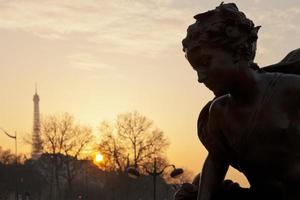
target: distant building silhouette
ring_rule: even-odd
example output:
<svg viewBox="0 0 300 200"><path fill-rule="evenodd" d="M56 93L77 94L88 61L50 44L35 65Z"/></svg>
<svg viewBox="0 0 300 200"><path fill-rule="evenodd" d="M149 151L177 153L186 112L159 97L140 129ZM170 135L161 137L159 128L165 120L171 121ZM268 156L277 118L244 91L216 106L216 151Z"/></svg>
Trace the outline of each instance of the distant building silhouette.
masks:
<svg viewBox="0 0 300 200"><path fill-rule="evenodd" d="M42 141L40 135L40 120L39 103L40 99L38 94L37 93L37 86L35 86L35 93L33 97L34 107L34 119L33 123L32 142L32 151L31 155L32 159L38 159L42 153Z"/></svg>

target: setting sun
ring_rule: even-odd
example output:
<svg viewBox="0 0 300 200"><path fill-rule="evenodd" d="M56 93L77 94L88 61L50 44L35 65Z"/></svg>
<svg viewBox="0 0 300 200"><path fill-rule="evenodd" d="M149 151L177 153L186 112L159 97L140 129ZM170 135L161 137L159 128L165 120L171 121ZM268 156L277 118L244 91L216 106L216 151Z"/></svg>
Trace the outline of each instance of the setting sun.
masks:
<svg viewBox="0 0 300 200"><path fill-rule="evenodd" d="M98 153L95 158L95 162L98 163L102 162L103 160L103 155L99 153Z"/></svg>

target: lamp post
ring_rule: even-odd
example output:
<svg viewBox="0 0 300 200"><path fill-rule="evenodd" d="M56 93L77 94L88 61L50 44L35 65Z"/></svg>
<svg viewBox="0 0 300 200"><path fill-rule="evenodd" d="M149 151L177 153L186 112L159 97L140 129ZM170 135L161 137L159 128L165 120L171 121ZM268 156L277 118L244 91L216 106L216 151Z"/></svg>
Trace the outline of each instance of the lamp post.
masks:
<svg viewBox="0 0 300 200"><path fill-rule="evenodd" d="M167 167L173 167L173 171L170 174L171 177L174 178L179 175L183 173L183 169L179 168L176 168L175 165L166 165L162 170L158 171L157 166L157 161L155 157L154 159L153 169L154 170L150 171L145 167L143 166L148 174L153 177L153 200L156 200L156 184L157 176L160 176L164 171ZM135 178L139 177L140 175L139 171L136 168L137 166L133 167L128 167L127 169L127 173L130 177Z"/></svg>
<svg viewBox="0 0 300 200"><path fill-rule="evenodd" d="M0 130L10 138L15 140L15 160L16 168L18 163L17 152L17 134L15 131L15 135L12 135L10 134L2 128L0 126ZM15 199L18 200L18 176L16 179L16 184L15 195ZM16 175L17 177L17 172Z"/></svg>
<svg viewBox="0 0 300 200"><path fill-rule="evenodd" d="M15 140L15 161L17 165L17 134L15 131L15 135L12 135L10 134L2 128L0 126L0 130L4 133L10 138Z"/></svg>
<svg viewBox="0 0 300 200"><path fill-rule="evenodd" d="M88 199L89 181L89 177L88 168L92 166L92 164L93 164L99 167L99 165L103 160L103 155L99 153L97 154L96 154L93 160L87 159L83 160L84 166L84 178L83 176L84 182L84 190L83 194L84 195L80 194L76 197L79 199Z"/></svg>

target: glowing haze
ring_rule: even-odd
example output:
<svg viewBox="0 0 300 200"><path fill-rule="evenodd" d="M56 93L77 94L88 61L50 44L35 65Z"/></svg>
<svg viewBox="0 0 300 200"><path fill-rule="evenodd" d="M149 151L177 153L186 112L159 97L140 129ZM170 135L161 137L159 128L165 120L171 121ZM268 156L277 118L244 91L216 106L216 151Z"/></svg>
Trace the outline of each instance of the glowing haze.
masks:
<svg viewBox="0 0 300 200"><path fill-rule="evenodd" d="M102 120L113 120L118 113L136 110L153 120L156 126L162 129L170 139L171 145L168 151L169 161L181 167L187 167L195 172L200 171L206 152L198 140L196 133L196 121L200 110L212 96L211 92L202 85L198 85L196 75L187 62L181 49L181 41L185 36L187 26L194 22L193 15L216 7L222 1L210 0L193 0L189 1L175 0L49 0L43 1L33 0L0 0L0 89L1 93L0 104L0 126L11 132L17 131L20 139L31 132L33 117L33 107L32 96L34 92L34 83L38 82L38 91L41 97L40 108L42 115L63 112L72 113L80 122L92 125L95 134L99 135L97 127ZM270 64L278 61L291 50L300 47L300 4L298 0L241 0L234 2L258 25L262 25L259 35L257 61L260 65ZM1 147L13 149L13 141L0 134ZM229 176L246 184L243 178L235 171L230 171ZM18 146L21 152L27 152L31 149L19 139Z"/></svg>

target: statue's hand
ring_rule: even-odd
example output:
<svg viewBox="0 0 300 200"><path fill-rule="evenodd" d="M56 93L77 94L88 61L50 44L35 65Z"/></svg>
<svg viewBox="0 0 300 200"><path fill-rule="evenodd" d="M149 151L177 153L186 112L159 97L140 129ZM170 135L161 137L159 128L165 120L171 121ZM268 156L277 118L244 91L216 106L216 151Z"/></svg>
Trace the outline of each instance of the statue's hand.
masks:
<svg viewBox="0 0 300 200"><path fill-rule="evenodd" d="M219 189L217 194L215 194L214 199L219 200L227 199L234 200L238 200L242 199L244 200L253 199L252 197L249 189L240 187L238 183L235 183L230 180L224 180L222 184L220 189ZM198 188L198 184L199 178L197 181L197 177L196 177L192 184L188 183L184 183L180 188L175 194L174 200L197 200Z"/></svg>
<svg viewBox="0 0 300 200"><path fill-rule="evenodd" d="M196 185L188 183L184 183L175 194L175 195L174 199L177 200L196 200L197 198L198 189L198 185Z"/></svg>
<svg viewBox="0 0 300 200"><path fill-rule="evenodd" d="M196 175L193 180L192 183L184 183L175 194L175 200L196 200L197 198L199 184L200 178L200 173Z"/></svg>

